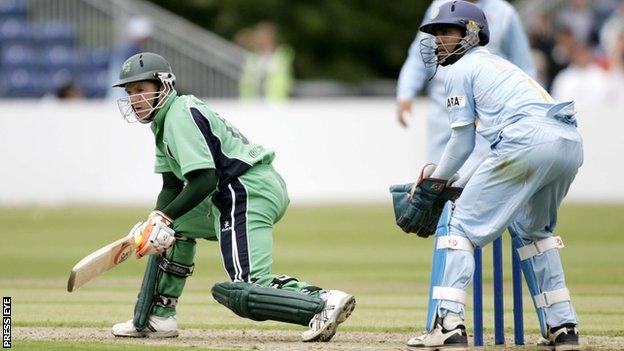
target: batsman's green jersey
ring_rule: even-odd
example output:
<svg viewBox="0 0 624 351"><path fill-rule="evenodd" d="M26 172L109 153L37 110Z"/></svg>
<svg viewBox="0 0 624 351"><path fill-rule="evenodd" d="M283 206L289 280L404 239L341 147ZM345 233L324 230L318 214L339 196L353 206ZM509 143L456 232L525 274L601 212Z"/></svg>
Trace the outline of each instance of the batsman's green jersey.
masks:
<svg viewBox="0 0 624 351"><path fill-rule="evenodd" d="M227 121L211 110L207 106L203 101L193 96L171 96L163 108L157 113L151 126L153 132L156 138L156 162L155 169L156 173L174 172L179 179L185 180L184 174L197 169L215 169L220 186L225 185L237 177L241 175L255 164L270 164L275 156L274 152L250 141Z"/></svg>
<svg viewBox="0 0 624 351"><path fill-rule="evenodd" d="M191 241L178 240L172 249L168 250L166 255L169 260L186 265L192 265L195 253L195 238L218 240L223 261L223 265L232 281L254 282L261 285L317 294L320 289L286 276L278 276L270 273L272 261L272 228L285 212L289 202L285 183L271 165L275 155L273 151L252 142L227 121L208 108L204 102L193 96L171 96L158 112L151 125L156 141L156 158L155 171L159 173L172 172L184 182L187 172L202 169L214 169L217 179L217 189L199 205L174 221L173 229ZM157 294L169 297L180 297L185 279L164 272L157 285ZM175 313L174 308L157 306L155 313L159 315L171 315Z"/></svg>
<svg viewBox="0 0 624 351"><path fill-rule="evenodd" d="M190 95L180 96L172 95L158 112L151 124L151 129L155 136L156 152L155 173L173 172L181 181L186 181L184 175L191 171L201 169L214 169L217 177L217 193L256 164L270 164L275 156L274 151L251 142L231 124L210 109L202 100ZM187 237L201 237L217 241L214 227L206 221L206 215L210 213L212 205L210 196L199 205L175 221L173 230Z"/></svg>

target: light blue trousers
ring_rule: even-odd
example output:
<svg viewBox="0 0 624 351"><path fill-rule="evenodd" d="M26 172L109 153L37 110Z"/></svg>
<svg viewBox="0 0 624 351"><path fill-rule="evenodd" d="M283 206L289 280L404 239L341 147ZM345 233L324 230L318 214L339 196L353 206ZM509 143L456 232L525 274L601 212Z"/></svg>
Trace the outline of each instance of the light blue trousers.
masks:
<svg viewBox="0 0 624 351"><path fill-rule="evenodd" d="M583 161L582 140L575 127L551 118L524 118L502 130L499 143L492 147L486 160L479 167L466 186L449 221L450 235L458 235L468 238L474 246L483 247L498 238L508 226L527 244L552 236L557 222L557 211ZM536 281L540 291L550 291L565 288L565 281L558 250L553 249L531 258ZM465 290L471 281L474 270L474 258L471 252L460 250L447 250L442 286L457 288ZM552 327L567 323L578 323L570 300L553 304L544 309L547 324ZM455 301L441 300L439 313L443 318L449 310L464 315L464 305Z"/></svg>

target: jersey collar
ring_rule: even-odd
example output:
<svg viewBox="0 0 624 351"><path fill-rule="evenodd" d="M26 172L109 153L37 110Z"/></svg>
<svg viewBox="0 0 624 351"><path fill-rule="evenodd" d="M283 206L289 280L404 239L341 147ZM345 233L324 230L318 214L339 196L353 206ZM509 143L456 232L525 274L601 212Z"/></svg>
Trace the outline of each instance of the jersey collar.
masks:
<svg viewBox="0 0 624 351"><path fill-rule="evenodd" d="M157 130L161 129L164 124L164 120L166 115L172 104L177 98L177 93L174 89L168 97L164 105L157 111L156 115L153 120L151 125L152 129L156 132Z"/></svg>
<svg viewBox="0 0 624 351"><path fill-rule="evenodd" d="M469 55L469 54L481 52L482 53L490 53L490 51L485 47L480 45L469 49L469 50L466 51L465 55Z"/></svg>

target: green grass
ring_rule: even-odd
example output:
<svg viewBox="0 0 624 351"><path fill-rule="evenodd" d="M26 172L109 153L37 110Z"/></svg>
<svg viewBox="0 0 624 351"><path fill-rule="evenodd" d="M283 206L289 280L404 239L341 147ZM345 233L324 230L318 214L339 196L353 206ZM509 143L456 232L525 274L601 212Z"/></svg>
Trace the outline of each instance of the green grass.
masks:
<svg viewBox="0 0 624 351"><path fill-rule="evenodd" d="M293 276L319 286L346 290L358 296L358 309L341 330L410 332L423 329L431 256L431 241L404 234L394 226L390 206L335 206L331 207L293 207L275 229L274 272ZM73 207L69 208L3 208L0 212L2 254L0 258L0 294L13 297L13 327L30 326L107 327L131 317L135 297L142 273L144 261L131 260L72 294L65 292L68 273L73 264L90 252L127 233L129 228L147 212L139 209ZM561 210L556 234L563 236L566 247L560 252L573 300L584 335L624 336L624 268L623 249L624 206L568 205ZM271 322L257 323L239 318L215 302L209 293L212 283L226 279L216 243L199 241L195 275L189 279L178 309L178 316L182 328L243 328L304 330L300 327ZM486 332L493 326L491 250L484 248L484 312ZM505 321L509 334L512 326L510 244L505 236ZM525 322L527 333L538 334L538 326L531 301L525 288Z"/></svg>

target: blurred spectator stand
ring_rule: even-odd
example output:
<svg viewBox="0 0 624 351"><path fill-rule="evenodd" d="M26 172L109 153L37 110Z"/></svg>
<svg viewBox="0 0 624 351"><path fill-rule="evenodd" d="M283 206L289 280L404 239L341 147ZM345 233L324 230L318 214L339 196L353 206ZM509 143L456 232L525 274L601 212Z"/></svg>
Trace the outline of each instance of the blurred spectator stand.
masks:
<svg viewBox="0 0 624 351"><path fill-rule="evenodd" d="M103 97L108 83L94 77L99 77L98 73L106 72L109 56L108 50L96 49L89 50L77 49L77 43L75 29L71 24L54 20L34 23L29 20L27 2L14 0L0 0L0 74L0 96L11 98L38 98L47 94L55 96L59 89L75 81L83 82L88 97Z"/></svg>

